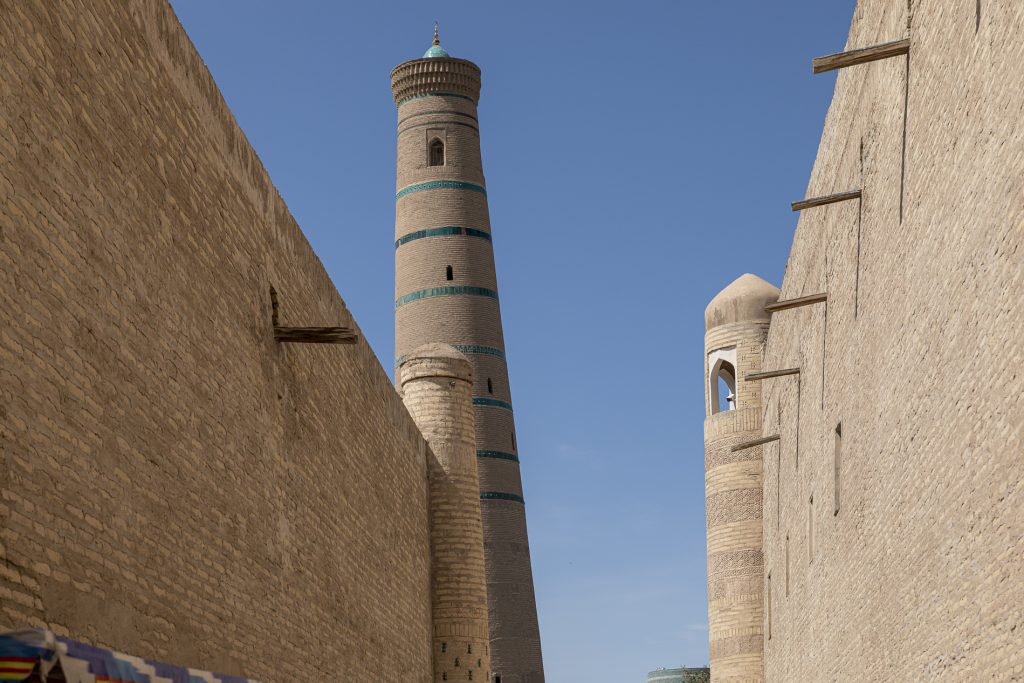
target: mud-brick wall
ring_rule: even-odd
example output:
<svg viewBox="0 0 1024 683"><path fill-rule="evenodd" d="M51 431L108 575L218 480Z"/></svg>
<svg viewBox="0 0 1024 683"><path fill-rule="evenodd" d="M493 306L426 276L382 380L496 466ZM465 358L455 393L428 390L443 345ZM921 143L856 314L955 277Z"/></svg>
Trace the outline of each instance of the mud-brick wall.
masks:
<svg viewBox="0 0 1024 683"><path fill-rule="evenodd" d="M765 434L781 432L782 441L764 448L764 539L766 587L765 672L767 681L1005 681L1024 677L1024 308L1024 4L996 0L861 0L856 8L847 49L910 37L910 62L901 57L842 70L806 194L811 197L863 187L863 199L802 211L783 284L783 300L827 290L829 303L774 314L767 343L764 369L800 367L800 384L785 378L765 381Z"/></svg>
<svg viewBox="0 0 1024 683"><path fill-rule="evenodd" d="M273 341L270 290L277 289L282 325L350 325L350 315L227 108L202 62L165 0L4 1L0 23L0 629L39 626L136 655L275 682L300 680L429 681L431 672L429 547L424 442L369 346L282 345Z"/></svg>

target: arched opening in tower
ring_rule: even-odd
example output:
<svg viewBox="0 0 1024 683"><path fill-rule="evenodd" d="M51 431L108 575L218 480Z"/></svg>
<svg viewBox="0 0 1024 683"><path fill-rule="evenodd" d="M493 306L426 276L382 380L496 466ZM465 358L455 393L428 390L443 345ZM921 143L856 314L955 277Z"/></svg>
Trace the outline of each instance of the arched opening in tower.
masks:
<svg viewBox="0 0 1024 683"><path fill-rule="evenodd" d="M429 166L441 166L445 165L445 155L444 144L439 138L435 138L430 142L429 149Z"/></svg>
<svg viewBox="0 0 1024 683"><path fill-rule="evenodd" d="M723 359L719 359L715 364L712 370L711 383L711 413L725 412L736 408L736 389L735 370L733 364Z"/></svg>

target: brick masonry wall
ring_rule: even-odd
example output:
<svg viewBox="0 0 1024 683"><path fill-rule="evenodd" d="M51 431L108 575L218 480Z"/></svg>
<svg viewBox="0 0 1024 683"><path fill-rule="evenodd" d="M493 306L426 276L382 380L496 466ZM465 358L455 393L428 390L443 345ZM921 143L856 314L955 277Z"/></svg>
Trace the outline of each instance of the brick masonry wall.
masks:
<svg viewBox="0 0 1024 683"><path fill-rule="evenodd" d="M273 341L269 288L276 288L284 325L351 324L348 311L228 110L205 67L165 1L4 2L0 17L0 566L0 629L37 626L144 657L278 682L298 680L431 681L430 569L425 444L369 346L280 345Z"/></svg>
<svg viewBox="0 0 1024 683"><path fill-rule="evenodd" d="M906 1L860 0L846 47L854 49L910 36L911 59L898 58L845 69L840 74L807 193L808 197L863 187L864 199L802 212L783 284L783 299L827 290L828 304L776 313L770 329L764 366L802 368L800 394L790 377L765 381L765 434L780 428L783 441L765 448L764 531L765 569L774 583L766 612L765 668L767 681L1024 680L1024 395L1022 391L1024 259L1024 70L1024 6L1020 2L920 0Z"/></svg>

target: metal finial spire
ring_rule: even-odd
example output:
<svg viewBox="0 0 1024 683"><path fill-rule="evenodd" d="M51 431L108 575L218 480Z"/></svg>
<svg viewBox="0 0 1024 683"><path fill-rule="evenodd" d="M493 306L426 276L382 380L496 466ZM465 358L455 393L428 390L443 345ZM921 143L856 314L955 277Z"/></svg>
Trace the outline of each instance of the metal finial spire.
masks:
<svg viewBox="0 0 1024 683"><path fill-rule="evenodd" d="M440 45L438 29L438 22L435 21L434 29L434 33L432 45Z"/></svg>

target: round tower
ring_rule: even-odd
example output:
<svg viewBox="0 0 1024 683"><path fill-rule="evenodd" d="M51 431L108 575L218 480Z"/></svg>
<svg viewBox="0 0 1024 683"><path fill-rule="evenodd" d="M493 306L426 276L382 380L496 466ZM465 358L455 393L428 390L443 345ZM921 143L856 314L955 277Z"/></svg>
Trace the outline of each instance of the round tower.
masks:
<svg viewBox="0 0 1024 683"><path fill-rule="evenodd" d="M762 445L732 452L732 447L762 437L761 382L745 381L744 376L761 371L761 359L771 317L764 307L778 299L778 288L756 276L745 273L712 299L705 312L705 461L710 660L711 679L714 683L763 681L763 667Z"/></svg>
<svg viewBox="0 0 1024 683"><path fill-rule="evenodd" d="M432 585L432 617L434 682L464 680L487 681L490 665L487 602L472 396L472 368L467 358L449 345L427 344L407 354L399 369L399 381L404 402L430 447L428 459Z"/></svg>
<svg viewBox="0 0 1024 683"><path fill-rule="evenodd" d="M493 683L542 683L543 675L540 642L512 403L506 364L485 182L481 158L477 107L480 91L480 69L470 61L450 57L440 44L435 31L434 42L422 58L402 63L391 72L392 91L398 110L398 142L396 200L396 352L397 364L413 349L430 342L448 343L467 356L473 368L473 405L484 541Z"/></svg>

